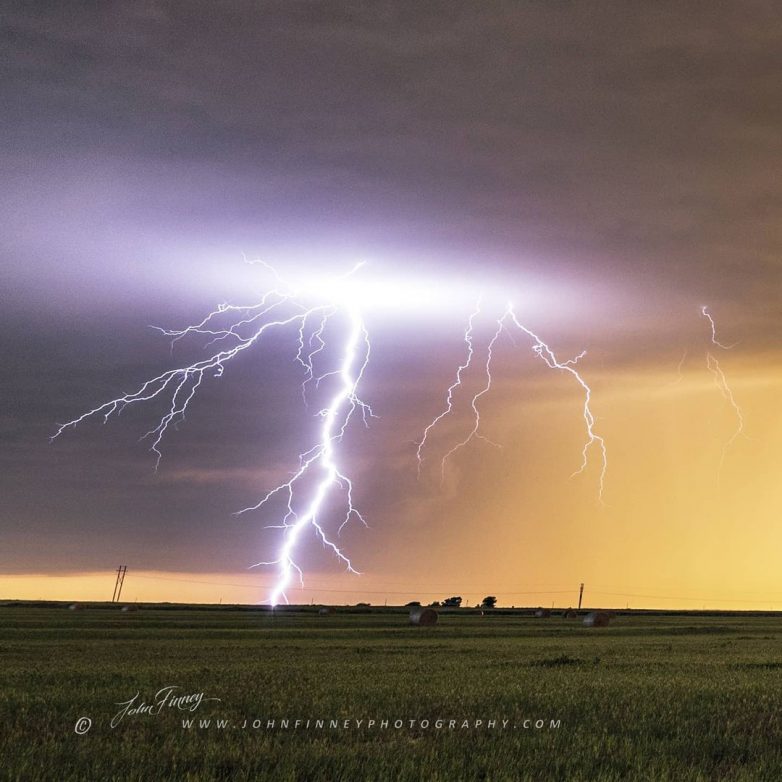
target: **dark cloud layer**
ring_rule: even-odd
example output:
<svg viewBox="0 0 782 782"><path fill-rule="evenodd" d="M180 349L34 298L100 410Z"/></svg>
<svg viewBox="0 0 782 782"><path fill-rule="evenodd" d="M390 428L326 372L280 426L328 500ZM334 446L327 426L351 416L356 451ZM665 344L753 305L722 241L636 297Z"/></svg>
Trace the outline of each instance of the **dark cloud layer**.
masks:
<svg viewBox="0 0 782 782"><path fill-rule="evenodd" d="M287 401L273 398L278 377L243 375L237 395L259 386L276 414L266 432L236 399L228 404L236 429L220 448L229 416L205 414L182 442L215 444L212 462L183 446L177 480L146 486L140 462L101 460L118 442L85 435L56 452L44 445L53 423L165 364L167 350L142 330L149 322L184 322L232 288L221 276L242 250L287 259L304 254L328 260L367 254L412 271L425 266L445 276L460 268L481 277L488 269L586 291L591 317L561 337L569 344L586 338L607 365L647 351L692 319L703 301L715 305L747 347L766 348L780 338L782 101L782 29L776 3L620 3L415 2L5 3L0 22L0 173L0 269L5 367L2 381L3 533L18 548L3 546L1 566L22 569L52 562L30 542L46 536L64 546L76 530L96 532L112 513L112 532L91 546L73 546L67 558L75 567L101 565L122 529L143 529L160 545L137 548L148 566L193 565L217 517L241 504L230 481L216 493L207 471L280 463L294 433L285 428ZM252 540L239 535L225 563L235 567ZM85 486L104 494L83 507ZM377 502L394 502L378 481ZM130 519L127 497L142 497ZM172 542L188 528L192 545ZM375 380L381 393L388 369Z"/></svg>
<svg viewBox="0 0 782 782"><path fill-rule="evenodd" d="M5 163L45 193L49 164L94 165L100 188L100 157L139 168L124 205L138 208L145 175L162 165L171 178L169 208L251 235L257 219L260 233L290 242L289 231L333 240L347 229L357 244L415 247L464 260L479 257L511 266L532 256L552 267L648 280L659 274L670 287L687 281L715 297L728 279L750 297L756 292L745 271L774 271L780 251L780 199L776 181L780 152L778 85L782 76L782 36L773 4L652 4L630 9L624 3L544 4L494 3L266 3L122 3L7 6L3 28ZM201 171L209 192L186 193L194 170Z"/></svg>

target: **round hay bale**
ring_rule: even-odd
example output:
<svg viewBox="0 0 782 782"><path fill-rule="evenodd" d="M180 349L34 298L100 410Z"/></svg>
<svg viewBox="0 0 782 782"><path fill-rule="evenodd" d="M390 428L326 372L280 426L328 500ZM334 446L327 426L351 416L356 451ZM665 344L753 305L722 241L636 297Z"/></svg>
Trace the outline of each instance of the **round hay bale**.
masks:
<svg viewBox="0 0 782 782"><path fill-rule="evenodd" d="M122 612L134 612L139 610L137 605L133 604L124 605L121 609Z"/></svg>
<svg viewBox="0 0 782 782"><path fill-rule="evenodd" d="M69 606L69 610L73 611L82 610L83 606L79 603L74 603L70 605Z"/></svg>
<svg viewBox="0 0 782 782"><path fill-rule="evenodd" d="M552 612L548 609L543 608L539 608L535 610L534 615L537 618L550 618Z"/></svg>
<svg viewBox="0 0 782 782"><path fill-rule="evenodd" d="M420 626L432 626L438 623L438 612L434 609L430 607L423 607L420 606L411 608L409 618L410 624Z"/></svg>
<svg viewBox="0 0 782 782"><path fill-rule="evenodd" d="M563 612L563 617L567 619L574 619L578 616L575 610L571 609L567 610Z"/></svg>
<svg viewBox="0 0 782 782"><path fill-rule="evenodd" d="M328 616L336 613L336 609L332 606L324 606L319 608L318 615L323 616Z"/></svg>
<svg viewBox="0 0 782 782"><path fill-rule="evenodd" d="M591 612L584 617L583 624L588 627L605 627L609 625L611 618L609 613L601 611Z"/></svg>

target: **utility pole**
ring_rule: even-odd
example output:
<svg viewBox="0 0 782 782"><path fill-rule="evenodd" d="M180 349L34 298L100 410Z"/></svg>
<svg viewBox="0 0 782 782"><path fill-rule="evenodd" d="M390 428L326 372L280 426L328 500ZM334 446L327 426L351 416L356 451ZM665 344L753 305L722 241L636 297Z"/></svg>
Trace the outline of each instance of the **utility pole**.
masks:
<svg viewBox="0 0 782 782"><path fill-rule="evenodd" d="M124 583L124 579L127 569L126 565L122 565L117 568L117 574L112 601L113 602L119 602L122 587Z"/></svg>
<svg viewBox="0 0 782 782"><path fill-rule="evenodd" d="M579 593L578 610L581 610L582 604L582 600L584 588L584 583L581 583Z"/></svg>
<svg viewBox="0 0 782 782"><path fill-rule="evenodd" d="M116 598L117 588L121 571L121 565L117 569L117 575L115 579L115 584L111 602L113 603L116 602Z"/></svg>

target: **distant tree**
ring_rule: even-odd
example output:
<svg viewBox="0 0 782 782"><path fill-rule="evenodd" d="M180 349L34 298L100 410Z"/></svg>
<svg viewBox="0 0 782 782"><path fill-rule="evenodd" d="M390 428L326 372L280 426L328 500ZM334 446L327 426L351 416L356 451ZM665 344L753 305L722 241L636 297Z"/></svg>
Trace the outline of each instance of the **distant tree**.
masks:
<svg viewBox="0 0 782 782"><path fill-rule="evenodd" d="M430 606L428 607L440 607L441 605L442 604L438 601L434 601L428 605Z"/></svg>
<svg viewBox="0 0 782 782"><path fill-rule="evenodd" d="M497 601L496 596L490 596L485 597L482 602L481 605L482 608L487 608L491 609L495 608Z"/></svg>
<svg viewBox="0 0 782 782"><path fill-rule="evenodd" d="M364 602L360 602L356 604L356 607L370 607L370 603Z"/></svg>
<svg viewBox="0 0 782 782"><path fill-rule="evenodd" d="M412 601L408 603L407 603L405 607L420 607L421 605L420 601Z"/></svg>
<svg viewBox="0 0 782 782"><path fill-rule="evenodd" d="M460 607L462 602L462 596L453 596L448 598L443 601L442 605L446 607Z"/></svg>

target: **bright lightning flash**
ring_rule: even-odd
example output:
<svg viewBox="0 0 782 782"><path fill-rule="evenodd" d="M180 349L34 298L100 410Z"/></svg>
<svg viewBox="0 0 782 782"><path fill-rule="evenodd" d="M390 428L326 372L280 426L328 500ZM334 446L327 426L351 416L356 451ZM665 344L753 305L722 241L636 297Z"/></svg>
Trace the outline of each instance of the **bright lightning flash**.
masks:
<svg viewBox="0 0 782 782"><path fill-rule="evenodd" d="M348 571L356 573L349 559L327 535L318 518L325 501L333 488L343 488L345 493L345 515L338 534L354 515L366 525L364 518L354 506L352 497L353 487L351 480L341 472L335 460L334 444L340 442L355 410L359 408L366 424L366 415L372 415L371 408L358 398L356 391L368 361L370 352L368 335L358 310L351 308L349 313L350 327L341 367L334 372L339 378L339 388L326 408L321 411L322 423L319 441L314 448L300 456L300 467L291 479L268 492L260 502L239 512L243 513L259 509L276 494L281 492L287 495L287 512L282 524L286 534L277 559L255 565L278 565L279 577L270 597L271 604L276 606L281 597L287 601L285 591L295 570L303 586L302 573L293 558L296 543L300 534L309 526L313 527L324 545L331 550L345 565ZM297 483L304 479L311 467L319 469L322 476L315 486L313 497L303 513L297 513L293 506ZM314 352L318 352L322 346L323 322L315 333L320 344ZM312 377L312 353L305 360L308 378Z"/></svg>
<svg viewBox="0 0 782 782"><path fill-rule="evenodd" d="M239 514L261 509L275 497L286 497L286 512L279 527L283 530L283 542L276 559L254 565L277 565L278 575L270 596L272 606L287 598L285 592L295 572L302 579L302 572L294 558L296 546L303 532L310 527L324 545L353 573L357 572L346 555L324 528L320 517L326 503L336 494L341 494L344 512L337 535L352 518L367 524L353 502L353 483L338 466L335 449L358 409L365 425L373 414L370 406L358 397L357 389L370 356L369 337L357 306L345 307L349 326L339 367L316 375L315 361L326 346L324 332L330 321L342 313L331 303L306 308L296 301L296 290L286 284L275 271L271 270L281 287L268 293L256 304L245 306L222 304L199 323L180 330L157 329L172 339L172 345L188 335L208 337L207 346L218 344L224 346L205 359L164 373L144 383L134 392L121 395L60 426L53 436L52 441L66 430L93 416L103 417L104 423L130 405L166 397L170 406L157 425L141 438L151 440L150 450L156 455L156 470L162 456L160 445L168 430L184 419L189 404L205 377L221 378L227 363L257 343L271 330L289 327L297 327L298 348L295 358L304 367L305 375L301 390L304 397L311 382L317 387L333 377L339 386L319 415L321 422L317 444L299 456L299 466L291 478L268 492L256 505L243 509Z"/></svg>
<svg viewBox="0 0 782 782"><path fill-rule="evenodd" d="M321 420L316 443L299 456L298 467L290 478L268 491L256 504L241 510L238 514L260 511L277 502L283 502L282 520L270 527L281 530L282 543L274 559L253 564L275 567L278 574L268 599L272 606L288 600L286 593L295 575L303 586L303 575L295 555L307 530L352 573L358 573L347 556L324 525L331 509L341 503L337 536L352 519L367 524L354 503L352 481L339 465L337 449L357 411L365 426L374 414L357 392L370 357L370 341L361 310L394 304L398 309L426 312L435 306L432 286L414 286L405 281L396 288L389 284L362 287L356 277L360 263L347 274L326 281L310 279L304 284L291 284L266 263L256 262L273 276L275 287L252 305L221 304L198 323L180 330L157 329L176 343L188 337L206 338L205 347L214 351L207 358L165 372L143 383L137 390L116 397L59 426L52 439L92 417L102 418L104 423L131 405L158 399L167 399L167 410L157 424L140 439L148 439L158 467L162 457L161 444L168 431L184 420L189 405L205 378L221 378L228 363L260 342L270 332L289 329L296 334L295 360L303 367L304 377L300 390L306 406L314 394L329 392L326 404L317 414ZM578 473L586 468L590 449L596 445L601 455L599 494L601 498L606 470L606 442L595 432L595 420L590 405L592 391L575 367L584 352L572 360L560 362L545 341L519 322L512 306L508 304L486 349L485 384L472 398L473 425L468 435L443 457L442 470L450 456L475 438L488 441L480 432L479 402L492 386L491 367L494 349L503 331L515 327L533 340L533 351L552 369L567 372L577 381L584 394L583 415L587 436ZM468 352L447 392L445 410L426 427L417 452L419 471L428 434L445 416L453 412L455 394L474 357L474 325L481 313L480 302L470 317L464 339ZM328 359L327 343L333 328L346 320L347 328L336 368L321 367ZM452 309L457 298L442 290L442 300Z"/></svg>

